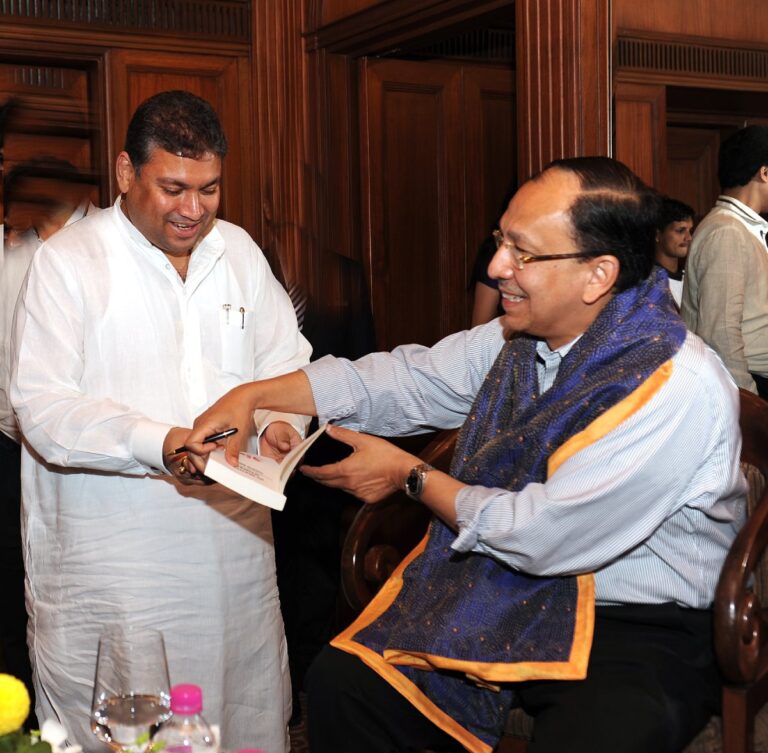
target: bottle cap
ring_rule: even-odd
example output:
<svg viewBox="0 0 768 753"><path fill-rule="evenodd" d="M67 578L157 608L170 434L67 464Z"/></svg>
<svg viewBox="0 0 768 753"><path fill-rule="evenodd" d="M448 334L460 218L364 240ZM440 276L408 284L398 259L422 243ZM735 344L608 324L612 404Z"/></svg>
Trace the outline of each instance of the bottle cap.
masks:
<svg viewBox="0 0 768 753"><path fill-rule="evenodd" d="M171 711L175 714L199 714L202 710L202 692L199 686L192 684L179 684L171 687L170 700Z"/></svg>

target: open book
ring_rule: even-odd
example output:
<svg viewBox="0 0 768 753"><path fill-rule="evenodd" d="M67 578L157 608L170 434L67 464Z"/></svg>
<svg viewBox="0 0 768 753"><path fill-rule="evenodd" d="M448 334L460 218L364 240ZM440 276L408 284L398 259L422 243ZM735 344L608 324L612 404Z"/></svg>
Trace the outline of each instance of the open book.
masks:
<svg viewBox="0 0 768 753"><path fill-rule="evenodd" d="M240 453L238 467L231 466L226 462L224 448L218 448L210 453L205 470L205 475L249 499L277 510L283 510L286 499L283 490L292 472L308 449L325 430L328 424L323 424L313 433L292 449L279 463L273 459L244 452Z"/></svg>

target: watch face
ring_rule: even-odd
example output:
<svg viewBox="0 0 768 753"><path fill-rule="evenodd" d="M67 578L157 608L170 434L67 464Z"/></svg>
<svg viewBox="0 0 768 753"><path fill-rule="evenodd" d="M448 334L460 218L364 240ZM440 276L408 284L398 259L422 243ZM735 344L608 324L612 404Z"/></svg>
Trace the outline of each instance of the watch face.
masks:
<svg viewBox="0 0 768 753"><path fill-rule="evenodd" d="M407 495L418 501L423 491L425 483L425 479L428 472L435 469L426 463L420 463L411 470L406 478L404 486Z"/></svg>
<svg viewBox="0 0 768 753"><path fill-rule="evenodd" d="M421 478L418 472L413 469L409 474L406 480L406 489L408 493L415 496L419 494L421 490Z"/></svg>

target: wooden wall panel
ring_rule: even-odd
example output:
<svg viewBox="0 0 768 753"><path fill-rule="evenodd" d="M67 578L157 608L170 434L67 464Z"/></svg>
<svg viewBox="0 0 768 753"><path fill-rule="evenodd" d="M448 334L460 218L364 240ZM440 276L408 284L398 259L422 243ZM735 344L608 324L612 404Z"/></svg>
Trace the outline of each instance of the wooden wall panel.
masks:
<svg viewBox="0 0 768 753"><path fill-rule="evenodd" d="M714 39L764 43L768 38L768 11L764 0L741 0L736 4L731 0L626 0L613 0L614 28L662 32L676 32L680 35L704 37Z"/></svg>
<svg viewBox="0 0 768 753"><path fill-rule="evenodd" d="M187 90L209 101L219 115L228 140L230 157L224 161L222 199L219 216L240 225L252 225L251 191L247 180L248 168L242 157L253 152L249 131L243 132L240 108L238 59L220 56L189 55L138 51L118 51L111 55L111 111L112 161L109 166L110 185L115 193L117 189L114 180L114 159L121 149L127 125L136 107L149 96L164 90L177 89Z"/></svg>
<svg viewBox="0 0 768 753"><path fill-rule="evenodd" d="M615 88L615 120L616 124L615 153L616 158L625 163L648 184L663 191L665 184L666 124L665 87L617 82Z"/></svg>
<svg viewBox="0 0 768 753"><path fill-rule="evenodd" d="M451 296L463 278L465 248L464 229L463 162L461 126L461 78L458 66L390 60L371 60L366 64L361 104L363 152L364 218L369 254L370 286L378 346L387 349L403 342L433 343L447 332L463 327L464 311Z"/></svg>
<svg viewBox="0 0 768 753"><path fill-rule="evenodd" d="M321 20L321 25L326 25L350 16L356 13L387 1L388 0L326 0L322 3Z"/></svg>
<svg viewBox="0 0 768 753"><path fill-rule="evenodd" d="M477 250L503 212L506 201L517 183L517 145L514 71L480 66L468 66L463 68L464 94L464 112L472 115L465 118L466 190L466 232L468 247L466 280L469 279Z"/></svg>
<svg viewBox="0 0 768 753"><path fill-rule="evenodd" d="M520 179L525 179L555 158L611 153L610 64L611 40L609 18L609 0L516 0L517 95Z"/></svg>
<svg viewBox="0 0 768 753"><path fill-rule="evenodd" d="M310 16L319 23L312 27L307 37L308 49L323 48L332 52L352 55L356 57L387 52L402 48L410 41L417 39L438 38L447 32L451 33L464 24L494 11L511 9L513 0L403 0L388 0L381 2L366 0L343 0L344 13L337 0L316 0L315 12Z"/></svg>
<svg viewBox="0 0 768 753"><path fill-rule="evenodd" d="M325 137L323 145L328 155L324 163L324 173L333 189L324 193L327 211L323 235L325 248L362 263L360 239L359 138L358 100L356 67L344 56L320 53L326 57L328 107L325 111L326 118L323 130Z"/></svg>

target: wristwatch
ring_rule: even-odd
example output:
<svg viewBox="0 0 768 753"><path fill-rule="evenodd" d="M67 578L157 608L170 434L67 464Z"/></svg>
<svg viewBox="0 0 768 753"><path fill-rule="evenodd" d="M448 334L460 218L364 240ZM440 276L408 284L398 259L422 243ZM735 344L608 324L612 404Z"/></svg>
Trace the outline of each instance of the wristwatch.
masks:
<svg viewBox="0 0 768 753"><path fill-rule="evenodd" d="M412 468L406 477L404 485L404 489L407 495L414 500L419 501L424 488L427 474L434 469L431 465L425 463L421 463Z"/></svg>

